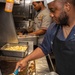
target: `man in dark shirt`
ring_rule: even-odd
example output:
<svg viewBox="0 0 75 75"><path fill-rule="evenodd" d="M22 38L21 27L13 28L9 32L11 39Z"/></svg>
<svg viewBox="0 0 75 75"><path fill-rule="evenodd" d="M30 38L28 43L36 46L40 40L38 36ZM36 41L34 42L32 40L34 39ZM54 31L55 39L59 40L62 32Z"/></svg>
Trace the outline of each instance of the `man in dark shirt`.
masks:
<svg viewBox="0 0 75 75"><path fill-rule="evenodd" d="M16 69L19 65L20 67L21 72L25 67L27 65L28 61L30 61L34 59L40 58L52 52L52 50L55 56L56 64L56 70L59 75L75 75L75 70L74 72L75 68L75 0L53 0L55 1L51 0L48 0L48 7L50 10L50 16L54 19L52 20L56 23L52 23L48 29L46 33L43 41L42 44L29 55L28 56L17 63L16 67Z"/></svg>

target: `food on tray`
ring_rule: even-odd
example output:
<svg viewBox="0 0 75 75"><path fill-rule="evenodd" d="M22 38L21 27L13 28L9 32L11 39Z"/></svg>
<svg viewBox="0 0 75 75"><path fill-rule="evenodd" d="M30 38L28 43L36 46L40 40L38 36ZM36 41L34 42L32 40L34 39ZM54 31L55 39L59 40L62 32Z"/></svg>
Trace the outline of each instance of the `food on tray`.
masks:
<svg viewBox="0 0 75 75"><path fill-rule="evenodd" d="M18 35L18 38L25 38L27 36L25 35Z"/></svg>
<svg viewBox="0 0 75 75"><path fill-rule="evenodd" d="M16 45L18 46L11 46L4 49L4 50L8 50L19 51L25 51L27 48L27 46L20 46Z"/></svg>
<svg viewBox="0 0 75 75"><path fill-rule="evenodd" d="M28 74L26 75L33 75L34 74L35 75L35 62L34 61L30 61L29 65L28 66Z"/></svg>

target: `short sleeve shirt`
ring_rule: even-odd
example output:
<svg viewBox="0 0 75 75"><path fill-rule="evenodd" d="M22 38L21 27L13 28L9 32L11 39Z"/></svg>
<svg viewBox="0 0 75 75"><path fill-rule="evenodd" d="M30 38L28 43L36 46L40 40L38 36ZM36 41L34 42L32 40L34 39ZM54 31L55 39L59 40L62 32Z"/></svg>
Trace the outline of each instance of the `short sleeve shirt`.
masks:
<svg viewBox="0 0 75 75"><path fill-rule="evenodd" d="M56 23L52 23L48 29L45 35L44 39L42 43L39 47L41 48L45 55L47 55L47 54L52 52L52 46L54 37L57 30L58 26ZM58 32L56 36L57 38L63 41L75 41L75 26L73 27L70 33L66 39L65 39L62 27L60 25Z"/></svg>
<svg viewBox="0 0 75 75"><path fill-rule="evenodd" d="M43 29L47 29L49 26L51 22L50 12L46 7L44 10L40 11L36 18L34 20L34 24L35 30Z"/></svg>

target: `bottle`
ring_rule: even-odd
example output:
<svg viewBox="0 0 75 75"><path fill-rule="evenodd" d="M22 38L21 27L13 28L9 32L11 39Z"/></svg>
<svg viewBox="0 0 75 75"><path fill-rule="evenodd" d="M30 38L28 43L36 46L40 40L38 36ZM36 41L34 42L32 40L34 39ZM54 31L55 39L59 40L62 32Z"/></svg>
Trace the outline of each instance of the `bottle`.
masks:
<svg viewBox="0 0 75 75"><path fill-rule="evenodd" d="M14 0L6 0L5 9L3 9L7 12L12 12L14 3Z"/></svg>

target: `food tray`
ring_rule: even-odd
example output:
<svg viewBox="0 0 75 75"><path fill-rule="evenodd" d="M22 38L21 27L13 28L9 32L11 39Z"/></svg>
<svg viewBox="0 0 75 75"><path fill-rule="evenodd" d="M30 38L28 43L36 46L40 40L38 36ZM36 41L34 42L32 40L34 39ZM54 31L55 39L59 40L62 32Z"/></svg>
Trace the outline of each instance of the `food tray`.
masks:
<svg viewBox="0 0 75 75"><path fill-rule="evenodd" d="M1 55L14 57L25 57L28 53L28 42L21 42L19 43L8 43L6 44L0 49ZM25 50L22 49L22 50L19 50L19 46L20 48L21 49L21 47L24 47ZM13 49L12 48L12 47L15 48L15 50ZM18 49L17 49L14 47L18 47ZM25 49L25 47L26 47L26 48ZM9 49L10 48L12 49Z"/></svg>

